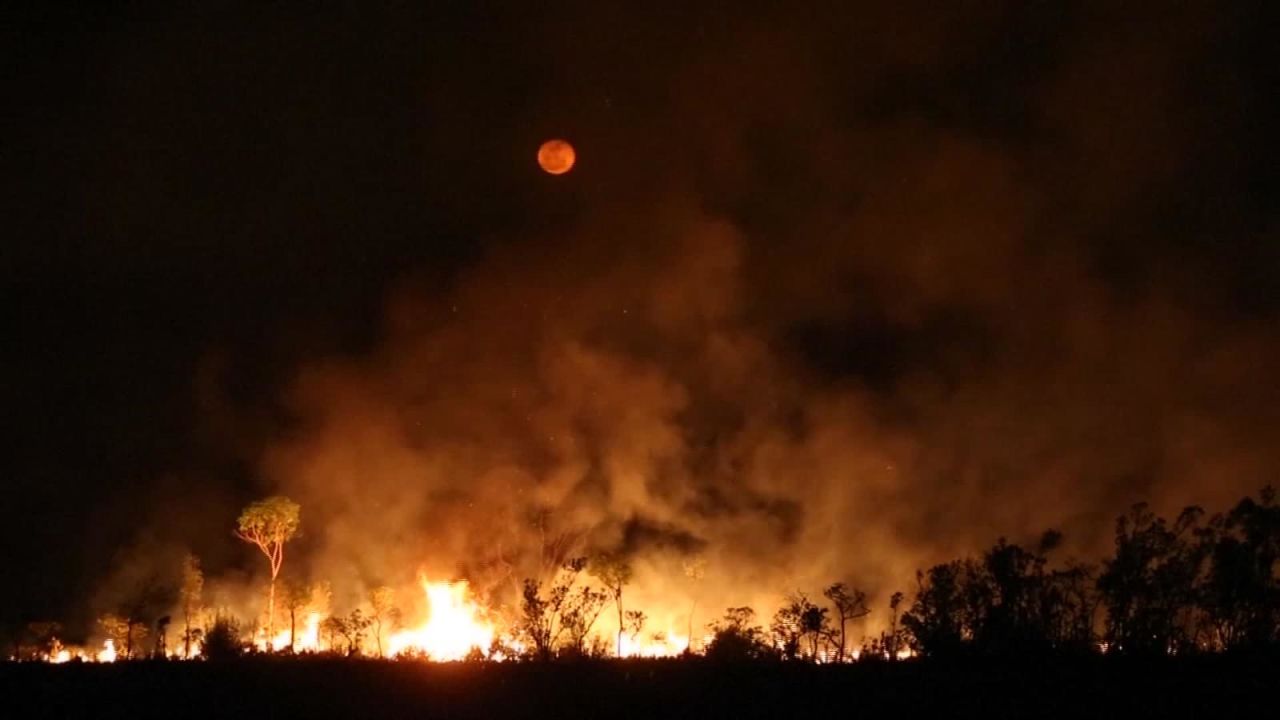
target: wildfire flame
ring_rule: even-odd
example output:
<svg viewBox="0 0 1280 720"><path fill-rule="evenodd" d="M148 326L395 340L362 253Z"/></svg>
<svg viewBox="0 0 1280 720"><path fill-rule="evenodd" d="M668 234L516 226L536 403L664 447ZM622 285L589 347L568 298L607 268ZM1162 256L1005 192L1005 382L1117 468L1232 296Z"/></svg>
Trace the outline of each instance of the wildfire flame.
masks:
<svg viewBox="0 0 1280 720"><path fill-rule="evenodd" d="M688 637L669 630L664 633L656 633L647 638L637 638L624 634L622 638L621 654L625 657L673 657L681 654L688 648L689 642Z"/></svg>
<svg viewBox="0 0 1280 720"><path fill-rule="evenodd" d="M303 626L298 628L293 638L292 648L296 652L318 652L320 648L320 624L322 619L320 614L316 612L309 612ZM285 628L272 637L269 646L271 651L276 652L287 650L291 647L291 628ZM255 646L261 651L266 651L268 647L265 636L260 636L255 642Z"/></svg>
<svg viewBox="0 0 1280 720"><path fill-rule="evenodd" d="M389 654L393 656L415 651L420 652L437 661L454 661L464 659L475 647L486 653L495 636L494 627L484 619L484 611L470 598L468 584L464 581L454 582L429 582L424 578L421 583L428 602L428 620L418 628L394 633L389 640Z"/></svg>
<svg viewBox="0 0 1280 720"><path fill-rule="evenodd" d="M106 639L103 644L103 650L97 653L96 658L97 662L115 662L117 658L117 654L113 639Z"/></svg>

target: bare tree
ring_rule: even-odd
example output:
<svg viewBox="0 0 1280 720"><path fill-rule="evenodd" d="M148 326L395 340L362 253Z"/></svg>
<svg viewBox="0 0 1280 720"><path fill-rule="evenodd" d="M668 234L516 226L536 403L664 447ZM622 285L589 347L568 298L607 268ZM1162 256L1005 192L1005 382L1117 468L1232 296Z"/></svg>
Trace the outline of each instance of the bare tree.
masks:
<svg viewBox="0 0 1280 720"><path fill-rule="evenodd" d="M891 595L889 604L890 610L890 628L887 646L890 660L896 659L900 643L899 616L899 608L905 595L900 591L896 591Z"/></svg>
<svg viewBox="0 0 1280 720"><path fill-rule="evenodd" d="M290 638L289 649L291 653L296 651L296 626L298 613L309 606L314 591L306 585L295 581L284 582L282 594L286 609L289 615L290 627Z"/></svg>
<svg viewBox="0 0 1280 720"><path fill-rule="evenodd" d="M626 629L627 633L632 639L633 644L636 641L642 631L647 620L647 616L643 611L637 610L628 610L626 613Z"/></svg>
<svg viewBox="0 0 1280 720"><path fill-rule="evenodd" d="M706 564L704 559L700 557L695 557L684 562L683 570L686 577L690 582L690 609L688 615L687 639L685 653L688 654L692 652L694 617L697 600L697 588L705 576Z"/></svg>
<svg viewBox="0 0 1280 720"><path fill-rule="evenodd" d="M844 662L847 649L847 623L851 620L863 617L870 614L865 602L866 596L864 592L860 590L847 588L845 584L837 582L824 590L824 595L833 605L837 613L839 625L839 640L837 645L836 662Z"/></svg>
<svg viewBox="0 0 1280 720"><path fill-rule="evenodd" d="M556 576L547 594L543 595L541 582L527 577L523 585L519 631L536 657L540 659L549 659L559 639L567 630L565 620L570 608L571 594L578 577L586 566L586 558L576 558L566 562Z"/></svg>
<svg viewBox="0 0 1280 720"><path fill-rule="evenodd" d="M587 648L587 638L609 599L608 593L588 586L583 586L569 595L561 611L562 624L567 635L569 648L578 655L586 654Z"/></svg>
<svg viewBox="0 0 1280 720"><path fill-rule="evenodd" d="M802 641L807 640L809 658L816 661L819 654L819 647L829 630L826 614L828 610L813 603L802 593L796 593L777 611L771 624L771 630L777 647L786 659L797 659L806 655Z"/></svg>
<svg viewBox="0 0 1280 720"><path fill-rule="evenodd" d="M591 562L590 573L602 584L613 600L617 612L618 622L616 649L616 655L621 658L622 652L622 643L625 621L623 603L623 589L630 581L633 575L632 567L626 559L617 554L607 553L598 556Z"/></svg>
<svg viewBox="0 0 1280 720"><path fill-rule="evenodd" d="M267 607L267 634L269 638L274 633L275 582L282 566L285 544L297 534L300 526L300 506L285 496L273 496L251 504L239 516L236 536L258 547L269 560L271 574Z"/></svg>
<svg viewBox="0 0 1280 720"><path fill-rule="evenodd" d="M399 614L398 608L394 607L394 590L388 586L380 586L372 590L370 594L370 603L372 610L370 617L373 625L377 652L379 657L383 657L382 639L384 622L393 622Z"/></svg>

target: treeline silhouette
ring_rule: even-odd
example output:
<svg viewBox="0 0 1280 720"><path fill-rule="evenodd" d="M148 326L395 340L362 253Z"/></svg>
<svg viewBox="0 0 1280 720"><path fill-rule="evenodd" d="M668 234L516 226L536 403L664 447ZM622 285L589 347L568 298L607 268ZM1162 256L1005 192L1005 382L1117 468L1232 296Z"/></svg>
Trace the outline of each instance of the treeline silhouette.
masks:
<svg viewBox="0 0 1280 720"><path fill-rule="evenodd" d="M1001 539L979 557L953 560L918 572L914 602L899 615L902 593L889 598L889 629L865 641L858 654L861 659L893 659L909 653L927 657L1113 654L1168 656L1202 652L1245 652L1275 649L1280 641L1280 591L1276 563L1280 550L1280 509L1270 486L1255 498L1245 497L1228 511L1208 518L1200 507L1187 507L1171 522L1154 514L1146 504L1138 504L1116 520L1114 554L1095 565L1072 562L1051 569L1050 556L1062 543L1062 534L1049 530L1029 549ZM730 608L714 626L708 657L837 660L845 658L843 625L848 619L865 614L864 595L834 585L825 592L830 608L797 593L776 613L767 629L755 623L751 607Z"/></svg>

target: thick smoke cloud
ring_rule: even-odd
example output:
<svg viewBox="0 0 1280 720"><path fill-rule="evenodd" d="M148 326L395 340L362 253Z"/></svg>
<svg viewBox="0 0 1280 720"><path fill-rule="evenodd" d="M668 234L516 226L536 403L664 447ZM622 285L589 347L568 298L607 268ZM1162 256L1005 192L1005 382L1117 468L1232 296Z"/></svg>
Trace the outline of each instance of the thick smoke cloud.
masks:
<svg viewBox="0 0 1280 720"><path fill-rule="evenodd" d="M725 219L659 207L603 217L566 239L511 245L471 270L451 292L433 293L408 285L389 305L385 340L372 355L310 364L287 395L295 435L269 449L264 467L273 484L302 502L319 537L312 541L312 573L348 583L409 582L416 571L468 575L507 600L518 578L540 574L549 537L573 536L575 552L614 548L633 554L647 571L637 584L641 597L672 614L696 593L713 608L750 601L766 608L783 593L847 579L884 594L907 584L916 567L983 547L1002 534L1026 543L1051 526L1067 531L1070 551L1089 557L1104 550L1112 516L1131 502L1152 498L1166 511L1193 501L1219 506L1261 485L1277 459L1266 429L1273 410L1265 375L1277 348L1267 337L1208 321L1164 287L1117 299L1069 258L1029 250L1030 209L1018 201L1000 159L942 144L933 158L899 166L903 182L847 218L848 241L831 254L770 252ZM788 308L787 289L776 304L748 277L809 270L821 292L838 285L822 273L865 273L875 279L846 281L856 301L841 311L876 314L875 344L847 351L882 355L866 376L831 377L804 355L804 332L833 332L822 318ZM706 587L682 586L680 563L698 556L708 563ZM646 231L652 239L575 255L575 247ZM941 197L924 218L905 209L930 188ZM1245 386L1261 396L1250 401L1234 393Z"/></svg>
<svg viewBox="0 0 1280 720"><path fill-rule="evenodd" d="M1150 498L1164 511L1192 502L1219 506L1264 484L1280 459L1271 441L1278 398L1267 376L1279 349L1265 322L1225 321L1232 298L1185 266L1166 263L1159 238L1118 239L1113 228L1162 203L1161 188L1196 160L1186 140L1205 118L1172 116L1200 48L1181 25L1155 48L1137 36L1079 41L1019 95L1021 132L991 137L985 119L895 108L964 52L958 39L925 37L905 68L900 46L861 48L863 66L835 71L785 26L755 32L749 58L711 41L671 81L689 157L658 177L671 185L595 210L569 231L508 240L445 289L404 282L388 303L384 340L367 356L306 363L286 397L297 428L267 452L264 465L273 485L299 498L322 537L313 542L313 572L362 582L405 581L418 569L470 575L495 587L544 570L547 538L573 537L576 550L622 549L645 567L638 592L667 609L701 594L711 607L753 602L767 608L782 593L847 579L881 594L908 585L914 568L987 545L1000 535L1028 542L1049 526L1067 531L1069 552L1088 557L1105 550L1113 516L1130 503ZM941 36L971 28L970 42L999 43L986 18L932 29ZM680 575L682 560L705 558L709 580L694 589ZM840 102L864 102L874 110L842 123ZM607 169L633 161L643 183L653 164L628 156Z"/></svg>
<svg viewBox="0 0 1280 720"><path fill-rule="evenodd" d="M1216 508L1275 479L1278 426L1275 218L1258 175L1269 155L1251 146L1262 101L1248 56L1255 18L1194 1L1151 17L1103 3L848 8L848 4L725 15L694 10L635 19L606 4L480 20L495 36L473 59L470 34L417 37L417 21L391 10L359 15L358 30L384 39L385 53L341 38L323 43L393 89L369 99L362 81L295 86L291 57L255 56L254 32L285 32L304 48L310 26L265 16L262 28L214 31L214 51L242 58L231 70L196 75L195 98L252 88L246 108L280 102L278 127L232 107L215 128L242 154L262 132L281 132L282 168L302 168L330 151L340 160L320 173L277 169L262 200L217 193L211 228L222 238L251 237L212 259L286 282L281 309L241 342L207 342L194 365L190 487L161 482L146 541L131 548L195 545L215 572L256 566L224 549L239 497L283 491L303 504L305 529L288 572L333 583L336 607L357 603L372 584L411 585L416 575L465 576L499 602L509 602L521 577L544 575L561 553L623 550L640 566L633 602L680 630L690 602L707 612L749 603L766 613L783 593L846 580L877 595L910 588L915 568L982 548L1000 536L1028 543L1050 526L1066 532L1064 553L1090 559L1107 550L1114 516L1144 499L1166 512L1194 502ZM537 176L531 152L547 136L565 135L578 146L579 165L562 179ZM130 205L127 182L93 197L127 228L184 211ZM110 66L122 78L189 44L161 33ZM465 238L466 250L414 254L424 217L437 215L439 234ZM257 294L226 292L209 304L227 303L235 325L256 311ZM354 97L373 109L326 124L326 111ZM255 85L258 65L277 68L289 90ZM358 342L309 343L342 324ZM238 598L255 578L230 572L224 585ZM376 314L343 306L384 294ZM209 162L208 184L239 182ZM703 560L706 579L693 583L682 568Z"/></svg>

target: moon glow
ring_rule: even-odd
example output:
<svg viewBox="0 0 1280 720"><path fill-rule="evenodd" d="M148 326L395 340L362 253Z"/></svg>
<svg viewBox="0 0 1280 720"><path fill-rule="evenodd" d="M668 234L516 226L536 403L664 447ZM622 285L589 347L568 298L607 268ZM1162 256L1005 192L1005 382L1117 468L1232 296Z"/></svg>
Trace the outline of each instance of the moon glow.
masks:
<svg viewBox="0 0 1280 720"><path fill-rule="evenodd" d="M575 163L576 155L574 148L566 141L559 139L552 139L543 143L538 150L537 157L538 164L546 172L553 175L560 175L569 171Z"/></svg>

